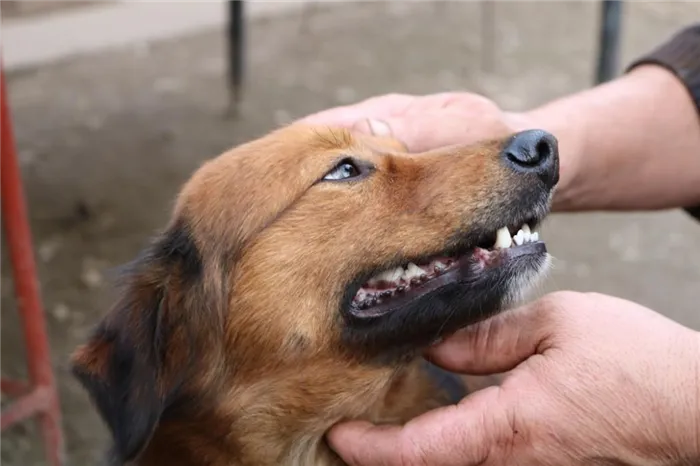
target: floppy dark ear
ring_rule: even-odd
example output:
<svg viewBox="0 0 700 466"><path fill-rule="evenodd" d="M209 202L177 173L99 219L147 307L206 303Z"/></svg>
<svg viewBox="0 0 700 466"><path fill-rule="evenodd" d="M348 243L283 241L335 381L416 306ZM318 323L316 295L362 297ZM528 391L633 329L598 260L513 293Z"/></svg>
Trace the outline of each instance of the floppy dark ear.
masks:
<svg viewBox="0 0 700 466"><path fill-rule="evenodd" d="M188 325L184 322L186 297L201 271L201 258L186 228L181 224L175 224L147 250L128 273L120 299L96 329L88 342L77 350L72 357L73 373L88 392L112 434L114 441L114 452L121 462L131 461L144 449L152 435L164 410L177 394L192 356L189 352Z"/></svg>

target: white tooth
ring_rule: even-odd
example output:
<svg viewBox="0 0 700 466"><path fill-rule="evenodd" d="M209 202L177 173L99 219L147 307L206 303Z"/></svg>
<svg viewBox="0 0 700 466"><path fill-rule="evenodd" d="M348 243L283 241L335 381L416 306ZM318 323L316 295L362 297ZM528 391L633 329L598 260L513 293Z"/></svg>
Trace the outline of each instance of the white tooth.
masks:
<svg viewBox="0 0 700 466"><path fill-rule="evenodd" d="M524 234L522 230L519 230L515 236L514 235L513 239L516 245L520 246L521 245L524 243Z"/></svg>
<svg viewBox="0 0 700 466"><path fill-rule="evenodd" d="M502 227L497 232L497 237L494 246L494 248L498 249L507 248L511 246L512 240L509 232L507 227Z"/></svg>
<svg viewBox="0 0 700 466"><path fill-rule="evenodd" d="M374 281L377 282L383 281L390 282L394 281L395 270L385 270L385 271L381 273L374 278Z"/></svg>
<svg viewBox="0 0 700 466"><path fill-rule="evenodd" d="M404 278L408 280L415 277L419 277L424 274L424 271L419 267L413 263L409 263L404 274Z"/></svg>
<svg viewBox="0 0 700 466"><path fill-rule="evenodd" d="M531 235L531 240L532 242L536 242L539 241L539 236L538 232L533 232Z"/></svg>
<svg viewBox="0 0 700 466"><path fill-rule="evenodd" d="M528 224L524 224L521 228L522 231L527 235L531 233L531 232L530 228Z"/></svg>
<svg viewBox="0 0 700 466"><path fill-rule="evenodd" d="M436 261L433 266L439 273L444 272L448 268L446 264L442 262L438 261Z"/></svg>

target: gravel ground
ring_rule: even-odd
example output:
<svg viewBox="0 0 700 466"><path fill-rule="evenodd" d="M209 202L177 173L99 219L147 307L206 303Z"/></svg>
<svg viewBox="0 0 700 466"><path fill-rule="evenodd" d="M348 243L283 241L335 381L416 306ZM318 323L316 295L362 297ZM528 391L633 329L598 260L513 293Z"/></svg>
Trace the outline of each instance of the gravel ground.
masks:
<svg viewBox="0 0 700 466"><path fill-rule="evenodd" d="M166 219L173 197L181 184L199 163L231 146L252 139L289 120L323 108L387 92L425 93L459 89L481 92L505 106L518 110L591 85L598 19L597 2L500 3L496 5L495 53L489 70L482 48L479 4L473 2L445 3L408 2L319 5L301 26L299 15L257 20L250 25L246 95L239 119L223 119L227 95L223 81L225 52L221 30L149 45L145 44L10 74L8 82L51 336L54 363L60 385L69 460L72 465L95 464L105 447L106 433L84 395L67 371L67 356L105 310L111 298L110 275L114 267L130 259ZM543 291L561 289L594 290L634 299L694 328L700 329L697 288L700 278L700 226L680 211L645 214L606 214L554 215L543 232L555 257L555 272ZM622 57L626 63L688 21L700 17L700 3L627 3ZM2 265L2 376L22 376L25 371L5 248ZM31 421L3 434L1 460L6 465L27 466L44 463Z"/></svg>

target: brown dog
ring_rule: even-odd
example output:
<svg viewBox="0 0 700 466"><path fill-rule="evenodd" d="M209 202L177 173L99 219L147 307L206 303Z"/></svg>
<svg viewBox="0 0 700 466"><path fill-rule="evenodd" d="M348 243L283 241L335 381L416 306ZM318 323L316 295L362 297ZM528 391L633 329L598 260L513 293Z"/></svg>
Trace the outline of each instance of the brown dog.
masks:
<svg viewBox="0 0 700 466"><path fill-rule="evenodd" d="M116 460L144 465L314 465L342 463L323 441L324 432L341 419L364 419L379 423L401 423L450 400L421 361L420 352L433 341L512 305L548 265L549 255L533 229L548 212L551 193L558 180L557 140L543 131L527 131L502 140L409 155L397 142L352 135L344 130L306 127L296 123L210 160L193 175L179 196L170 224L128 271L120 299L89 340L73 357L74 372L91 396L112 433Z"/></svg>

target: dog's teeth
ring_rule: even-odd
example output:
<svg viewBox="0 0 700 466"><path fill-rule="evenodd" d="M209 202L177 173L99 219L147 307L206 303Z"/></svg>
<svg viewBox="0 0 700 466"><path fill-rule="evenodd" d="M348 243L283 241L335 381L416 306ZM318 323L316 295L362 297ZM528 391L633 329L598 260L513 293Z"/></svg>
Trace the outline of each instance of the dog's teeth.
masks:
<svg viewBox="0 0 700 466"><path fill-rule="evenodd" d="M403 273L403 269L401 267L394 269L385 271L373 278L373 281L377 282L382 282L382 281L391 283L395 282L400 279Z"/></svg>
<svg viewBox="0 0 700 466"><path fill-rule="evenodd" d="M441 262L436 262L434 265L434 272L440 274L438 273L442 273L447 270L448 266Z"/></svg>
<svg viewBox="0 0 700 466"><path fill-rule="evenodd" d="M424 271L419 267L413 263L409 263L403 276L404 279L409 282L415 277L419 277L424 274Z"/></svg>
<svg viewBox="0 0 700 466"><path fill-rule="evenodd" d="M532 242L536 242L539 241L539 233L537 232L532 232L530 238Z"/></svg>
<svg viewBox="0 0 700 466"><path fill-rule="evenodd" d="M509 232L507 227L502 227L497 232L497 237L494 246L495 249L499 249L506 248L510 247L512 243L511 236Z"/></svg>
<svg viewBox="0 0 700 466"><path fill-rule="evenodd" d="M523 224L521 228L522 231L527 235L529 235L531 232L530 228L528 224Z"/></svg>
<svg viewBox="0 0 700 466"><path fill-rule="evenodd" d="M522 245L525 241L524 234L522 230L519 230L515 236L513 238L514 243L519 246Z"/></svg>

